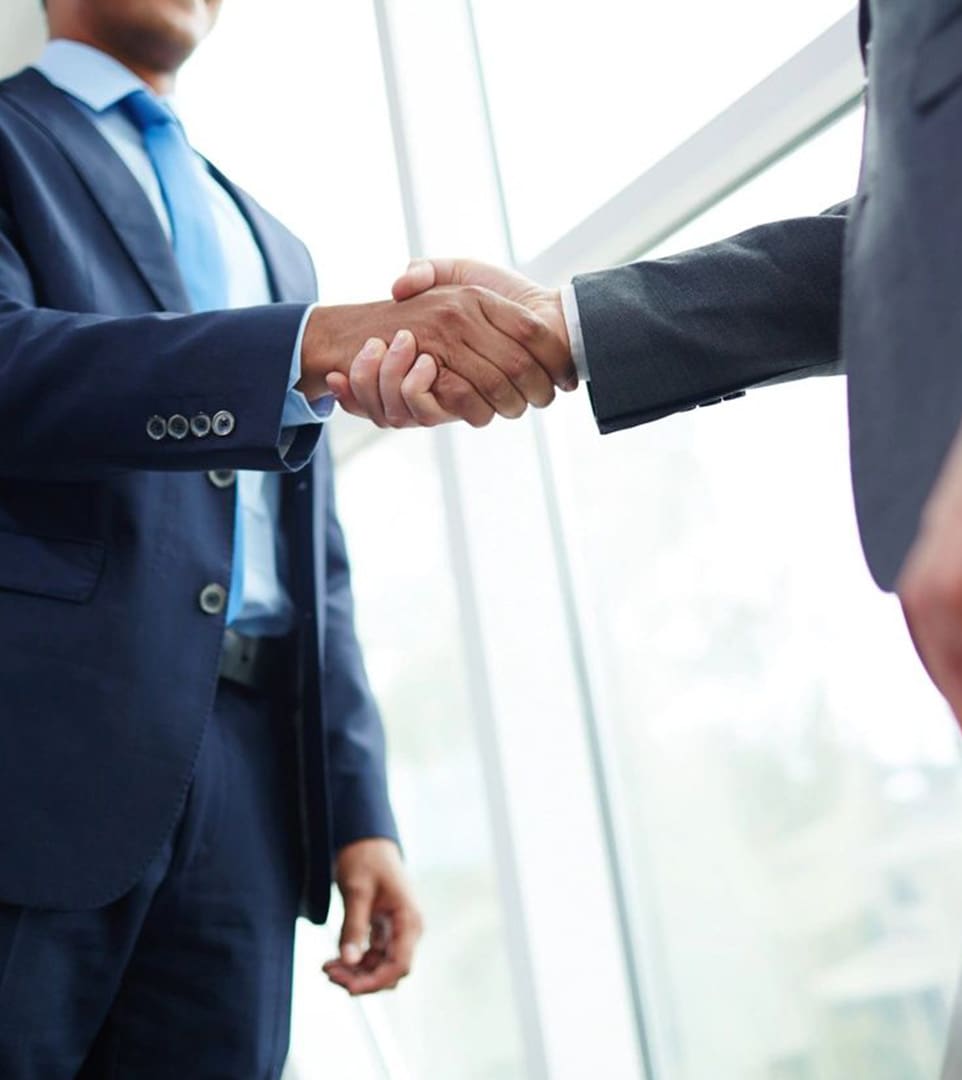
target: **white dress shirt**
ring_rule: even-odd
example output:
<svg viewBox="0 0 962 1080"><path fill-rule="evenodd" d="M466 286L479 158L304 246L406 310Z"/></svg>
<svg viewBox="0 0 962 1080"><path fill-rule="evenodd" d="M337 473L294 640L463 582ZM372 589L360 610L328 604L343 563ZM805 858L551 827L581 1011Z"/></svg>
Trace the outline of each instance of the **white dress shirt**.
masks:
<svg viewBox="0 0 962 1080"><path fill-rule="evenodd" d="M159 182L138 130L119 107L121 100L136 90L146 89L142 81L114 58L88 46L65 39L49 43L35 66L51 82L74 100L128 167L144 191L169 241L173 232ZM283 635L293 626L294 610L286 582L287 559L279 526L280 480L276 474L244 471L237 473L244 535L242 606L232 625L237 631L255 636ZM226 291L231 309L272 303L266 264L251 229L232 197L211 175L199 154L195 159L199 179L209 199L227 270ZM285 428L326 420L333 408L333 398L327 397L313 404L294 388L301 375L301 346L311 307L307 308L295 345L282 421Z"/></svg>
<svg viewBox="0 0 962 1080"><path fill-rule="evenodd" d="M579 380L583 382L590 382L590 374L587 362L579 309L575 290L573 284L568 284L561 289L561 300L568 334L572 357Z"/></svg>

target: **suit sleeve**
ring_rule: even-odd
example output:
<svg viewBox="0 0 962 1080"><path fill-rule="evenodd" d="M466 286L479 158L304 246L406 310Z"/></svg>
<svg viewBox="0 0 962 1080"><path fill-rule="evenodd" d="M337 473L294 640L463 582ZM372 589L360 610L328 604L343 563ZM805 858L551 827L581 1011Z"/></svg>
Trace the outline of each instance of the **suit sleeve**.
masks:
<svg viewBox="0 0 962 1080"><path fill-rule="evenodd" d="M576 278L574 282L590 375L589 392L600 431L607 433L738 395L748 388L799 377L840 372L839 343L842 260L848 204L840 204L821 215L767 224L715 244L662 260L645 261Z"/></svg>
<svg viewBox="0 0 962 1080"><path fill-rule="evenodd" d="M39 473L52 467L137 468L156 470L203 470L221 468L280 470L297 468L310 458L319 430L299 427L292 446L282 451L281 427L293 349L305 309L303 303L191 315L151 314L120 318L38 308L28 266L14 244L12 222L0 206L0 473L11 475ZM223 410L232 414L235 426L229 435L152 440L147 430L151 417L214 415Z"/></svg>
<svg viewBox="0 0 962 1080"><path fill-rule="evenodd" d="M327 736L333 849L338 850L358 840L381 836L398 842L398 833L388 795L385 736L379 712L369 684L354 624L354 607L347 550L335 507L332 471L328 463L329 488L326 533L327 583L324 670L322 689Z"/></svg>

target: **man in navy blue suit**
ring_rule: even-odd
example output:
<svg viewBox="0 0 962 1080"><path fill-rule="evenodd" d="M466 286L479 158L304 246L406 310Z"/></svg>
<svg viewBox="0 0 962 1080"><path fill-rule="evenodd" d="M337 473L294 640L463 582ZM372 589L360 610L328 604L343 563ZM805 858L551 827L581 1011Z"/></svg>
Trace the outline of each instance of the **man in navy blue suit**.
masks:
<svg viewBox="0 0 962 1080"><path fill-rule="evenodd" d="M301 242L193 150L167 101L178 69L215 22L220 0L49 0L50 43L36 66L0 84L0 822L0 1077L29 1078L277 1077L288 1047L294 917L326 918L333 879L346 899L340 952L327 974L354 995L394 986L409 970L421 923L402 865L386 784L383 734L355 636L348 562L333 500L330 454L321 430L331 407L326 377L346 370L367 337L378 362L394 362L377 341L409 327L445 368L429 424L454 414L476 425L550 401L562 342L524 308L478 289L446 289L408 303L318 307L311 261Z"/></svg>

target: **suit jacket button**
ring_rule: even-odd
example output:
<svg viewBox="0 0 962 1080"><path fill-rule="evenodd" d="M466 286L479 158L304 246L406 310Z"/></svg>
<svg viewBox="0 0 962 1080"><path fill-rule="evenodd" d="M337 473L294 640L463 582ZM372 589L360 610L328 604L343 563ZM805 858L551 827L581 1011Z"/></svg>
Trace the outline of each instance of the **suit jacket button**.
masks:
<svg viewBox="0 0 962 1080"><path fill-rule="evenodd" d="M230 435L236 427L234 414L226 410L221 410L214 415L212 423L213 430L215 435L222 437Z"/></svg>
<svg viewBox="0 0 962 1080"><path fill-rule="evenodd" d="M199 413L190 420L190 429L193 435L198 438L203 438L210 434L212 423L210 417L204 413Z"/></svg>
<svg viewBox="0 0 962 1080"><path fill-rule="evenodd" d="M155 441L159 441L165 438L168 429L166 420L162 416L155 415L148 420L146 430L149 437Z"/></svg>
<svg viewBox="0 0 962 1080"><path fill-rule="evenodd" d="M206 615L219 615L224 611L227 601L227 590L221 585L212 583L205 586L199 594L199 606Z"/></svg>
<svg viewBox="0 0 962 1080"><path fill-rule="evenodd" d="M207 475L209 480L212 485L219 489L226 489L232 487L236 481L236 473L232 470L221 469L209 471Z"/></svg>
<svg viewBox="0 0 962 1080"><path fill-rule="evenodd" d="M169 435L176 440L182 440L189 432L190 428L186 417L180 414L174 414L167 420L167 430Z"/></svg>

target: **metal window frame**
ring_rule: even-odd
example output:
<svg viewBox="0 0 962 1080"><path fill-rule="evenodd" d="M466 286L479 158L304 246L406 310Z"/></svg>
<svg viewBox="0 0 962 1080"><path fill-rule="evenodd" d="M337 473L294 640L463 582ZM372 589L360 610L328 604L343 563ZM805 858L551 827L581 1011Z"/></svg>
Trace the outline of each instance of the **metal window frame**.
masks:
<svg viewBox="0 0 962 1080"><path fill-rule="evenodd" d="M540 254L518 267L523 273L546 284L569 280L577 274L630 260L658 244L852 108L864 91L864 73L858 53L857 9L853 9L773 73Z"/></svg>

